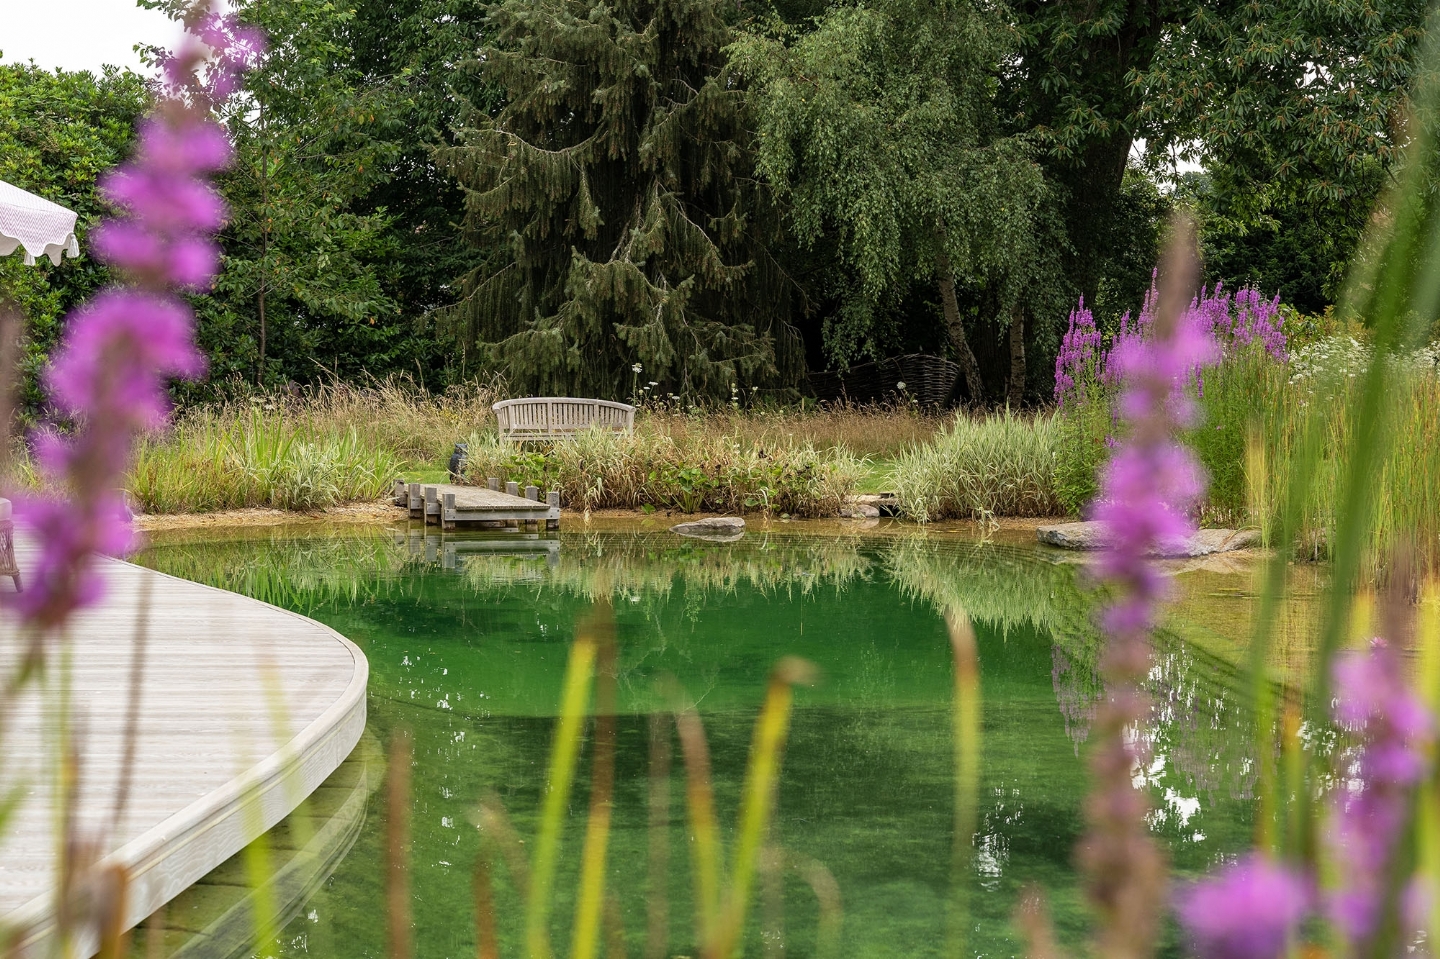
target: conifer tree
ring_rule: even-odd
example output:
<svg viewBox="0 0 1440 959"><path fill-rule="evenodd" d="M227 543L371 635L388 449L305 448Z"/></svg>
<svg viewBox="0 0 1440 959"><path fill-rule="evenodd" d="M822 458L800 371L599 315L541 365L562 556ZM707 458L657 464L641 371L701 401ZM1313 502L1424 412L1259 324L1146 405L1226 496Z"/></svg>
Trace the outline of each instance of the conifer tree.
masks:
<svg viewBox="0 0 1440 959"><path fill-rule="evenodd" d="M465 233L482 259L464 281L462 301L440 315L488 365L504 373L515 391L607 397L625 396L635 387L634 364L663 390L686 395L729 395L731 388L793 383L803 368L798 337L786 323L788 286L762 243L770 217L753 176L743 94L727 71L722 50L731 37L718 0L503 0L490 8L491 41L474 66L503 96L503 107L491 116L475 115L456 146L437 150L437 159L466 190Z"/></svg>

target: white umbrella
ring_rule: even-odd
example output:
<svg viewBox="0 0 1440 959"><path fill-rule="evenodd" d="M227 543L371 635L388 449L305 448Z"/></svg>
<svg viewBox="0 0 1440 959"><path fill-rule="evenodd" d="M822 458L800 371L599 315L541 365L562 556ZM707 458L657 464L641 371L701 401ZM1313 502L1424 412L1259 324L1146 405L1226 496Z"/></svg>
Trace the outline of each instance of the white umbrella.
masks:
<svg viewBox="0 0 1440 959"><path fill-rule="evenodd" d="M34 265L37 256L47 256L54 265L59 265L62 253L72 258L79 256L79 246L74 232L77 214L73 211L0 180L0 256L10 255L19 247L24 247L26 265Z"/></svg>

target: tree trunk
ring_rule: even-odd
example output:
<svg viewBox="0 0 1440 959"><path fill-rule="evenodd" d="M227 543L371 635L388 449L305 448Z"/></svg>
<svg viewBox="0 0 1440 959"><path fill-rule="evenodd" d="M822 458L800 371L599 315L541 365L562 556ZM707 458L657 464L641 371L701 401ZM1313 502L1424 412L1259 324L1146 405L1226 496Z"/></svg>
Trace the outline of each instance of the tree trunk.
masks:
<svg viewBox="0 0 1440 959"><path fill-rule="evenodd" d="M1024 340L1025 334L1025 310L1017 305L1013 310L1009 328L1010 370L1007 393L1007 403L1011 409L1019 409L1023 403L1027 376L1026 356Z"/></svg>
<svg viewBox="0 0 1440 959"><path fill-rule="evenodd" d="M966 337L958 306L953 271L948 256L943 251L936 256L937 277L947 329L961 367L970 403L975 406L983 402L984 393L978 363Z"/></svg>

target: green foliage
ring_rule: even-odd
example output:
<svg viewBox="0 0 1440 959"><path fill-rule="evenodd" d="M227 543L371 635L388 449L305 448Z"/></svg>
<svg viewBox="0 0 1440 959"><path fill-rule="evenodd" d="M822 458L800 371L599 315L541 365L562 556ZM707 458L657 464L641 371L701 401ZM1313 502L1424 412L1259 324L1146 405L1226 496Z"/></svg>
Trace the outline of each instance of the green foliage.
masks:
<svg viewBox="0 0 1440 959"><path fill-rule="evenodd" d="M1268 0L1187 12L1174 41L1165 44L1142 85L1147 95L1139 119L1154 128L1153 149L1197 152L1204 157L1208 183L1198 196L1205 220L1206 273L1213 279L1263 282L1306 311L1334 301L1372 209L1405 141L1402 119L1427 5L1423 0L1342 0L1326 3Z"/></svg>
<svg viewBox="0 0 1440 959"><path fill-rule="evenodd" d="M5 64L0 65L0 179L76 211L82 257L53 266L44 258L32 267L24 266L21 254L0 258L0 297L16 301L26 320L27 335L23 364L24 407L33 414L42 406L37 375L59 335L64 315L109 281L109 270L85 254L87 234L106 209L96 190L97 178L128 155L136 120L146 107L147 95L143 82L136 74L109 69L98 77L90 72L48 71L31 65Z"/></svg>
<svg viewBox="0 0 1440 959"><path fill-rule="evenodd" d="M962 414L956 417L950 429L929 442L895 458L890 480L904 513L922 523L952 517L991 519L998 516L1049 517L1060 513L1056 482L1056 471L1062 435L1059 418L1053 415L1024 416L1008 410L982 419Z"/></svg>
<svg viewBox="0 0 1440 959"><path fill-rule="evenodd" d="M1098 492L1099 469L1108 461L1114 421L1108 398L1094 382L1082 382L1076 397L1057 413L1059 445L1055 468L1057 499L1066 515L1079 515L1094 499Z"/></svg>
<svg viewBox="0 0 1440 959"><path fill-rule="evenodd" d="M397 141L406 135L383 88L367 83L351 59L347 35L354 11L319 0L253 0L242 7L242 16L266 30L271 44L263 68L246 77L244 92L226 116L238 156L219 184L233 211L222 241L226 257L213 295L200 302L200 333L217 375L258 378L263 364L266 382L309 381L328 368L332 375L354 376L372 365L384 369L387 351L408 333L380 279L385 262L399 244L386 211L364 211L360 202L387 174L398 153ZM264 357L262 362L259 305L263 289L265 306Z"/></svg>
<svg viewBox="0 0 1440 959"><path fill-rule="evenodd" d="M220 184L233 213L224 236L225 268L212 295L198 300L201 341L212 361L212 382L189 395L212 397L237 376L254 381L260 375L260 293L265 290L265 384L415 373L438 388L459 377L447 348L422 321L427 312L453 298L447 284L465 268L459 235L460 190L429 161L432 145L445 142L466 98L484 99L455 65L474 52L483 5L469 0L419 0L409 3L244 0L233 5L240 17L266 29L271 49L260 68L250 74L226 119L236 142L237 163ZM180 0L141 0L175 15Z"/></svg>
<svg viewBox="0 0 1440 959"><path fill-rule="evenodd" d="M812 245L830 235L842 267L839 307L824 329L826 354L841 366L876 349L876 315L917 281L938 282L951 344L964 364L969 351L960 321L954 283L990 291L992 314L1009 318L1031 291L1054 283L1057 266L1045 202L1046 186L1024 140L1000 135L991 102L997 67L1006 53L1004 24L990 13L971 6L886 0L874 4L832 7L809 31L744 36L730 48L731 60L754 83L759 139L758 170L778 187L799 241Z"/></svg>
<svg viewBox="0 0 1440 959"><path fill-rule="evenodd" d="M363 438L355 428L336 433L306 432L281 417L254 410L248 418L223 417L202 410L182 420L170 434L148 440L139 447L127 488L146 512L175 513L258 507L308 511L357 500L373 500L389 488L405 462L391 451Z"/></svg>
<svg viewBox="0 0 1440 959"><path fill-rule="evenodd" d="M519 391L615 397L624 390L634 363L664 388L688 395L727 396L732 384L791 385L797 377L798 347L787 325L787 285L765 253L767 206L751 175L744 98L725 68L721 50L730 37L719 0L630 0L614 5L537 0L508 0L490 7L491 41L480 51L480 76L504 93L504 105L493 118L476 113L457 146L437 151L438 161L467 189L465 228L480 261L465 280L463 301L443 319Z"/></svg>
<svg viewBox="0 0 1440 959"><path fill-rule="evenodd" d="M1186 435L1186 442L1194 451L1208 479L1204 512L1205 522L1242 526L1253 522L1249 514L1251 498L1247 478L1247 452L1259 439L1266 402L1282 389L1288 370L1270 358L1258 343L1229 354L1219 366L1205 373L1199 399L1200 416L1197 425Z"/></svg>

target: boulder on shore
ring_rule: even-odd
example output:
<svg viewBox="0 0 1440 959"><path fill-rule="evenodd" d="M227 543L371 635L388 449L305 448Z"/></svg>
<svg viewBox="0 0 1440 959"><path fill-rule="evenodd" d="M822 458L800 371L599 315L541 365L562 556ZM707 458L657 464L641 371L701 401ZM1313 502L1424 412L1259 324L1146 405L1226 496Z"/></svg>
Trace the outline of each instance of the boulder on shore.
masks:
<svg viewBox="0 0 1440 959"><path fill-rule="evenodd" d="M1186 542L1172 547L1155 551L1154 555L1164 558L1192 558L1254 547L1261 543L1259 530L1203 529L1198 531ZM1105 548L1110 540L1104 524L1097 521L1085 521L1036 527L1038 542L1071 550L1097 550Z"/></svg>
<svg viewBox="0 0 1440 959"><path fill-rule="evenodd" d="M683 523L670 527L670 531L678 535L718 542L734 542L743 536L745 528L745 520L739 517L712 517Z"/></svg>

